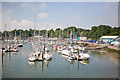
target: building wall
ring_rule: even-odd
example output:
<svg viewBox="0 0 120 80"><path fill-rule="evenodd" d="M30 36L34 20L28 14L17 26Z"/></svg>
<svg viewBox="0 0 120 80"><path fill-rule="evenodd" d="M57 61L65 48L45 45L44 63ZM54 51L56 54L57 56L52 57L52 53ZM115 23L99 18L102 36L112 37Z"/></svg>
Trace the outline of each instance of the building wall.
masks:
<svg viewBox="0 0 120 80"><path fill-rule="evenodd" d="M106 42L110 42L115 40L115 38L101 38L100 41Z"/></svg>
<svg viewBox="0 0 120 80"><path fill-rule="evenodd" d="M86 41L87 39L87 37L80 37L79 36L80 40Z"/></svg>

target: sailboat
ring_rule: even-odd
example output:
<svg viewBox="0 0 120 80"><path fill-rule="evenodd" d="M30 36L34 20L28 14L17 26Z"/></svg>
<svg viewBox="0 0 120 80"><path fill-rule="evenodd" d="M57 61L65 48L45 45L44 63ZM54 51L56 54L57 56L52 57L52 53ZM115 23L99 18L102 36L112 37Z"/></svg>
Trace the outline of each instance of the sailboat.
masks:
<svg viewBox="0 0 120 80"><path fill-rule="evenodd" d="M15 29L15 33L14 42L16 44L12 45L13 50L12 48L13 53L14 52L18 52L17 45L16 35L16 31Z"/></svg>
<svg viewBox="0 0 120 80"><path fill-rule="evenodd" d="M21 42L21 30L20 32L20 36L19 45L18 43L17 47L23 47L23 44Z"/></svg>
<svg viewBox="0 0 120 80"><path fill-rule="evenodd" d="M31 53L29 56L28 60L31 61L36 61L37 59L37 54L35 53Z"/></svg>
<svg viewBox="0 0 120 80"><path fill-rule="evenodd" d="M48 48L48 44L44 54L44 59L47 60L53 59L52 58L52 52L51 54ZM47 43L48 41L48 31L47 33ZM45 48L45 45L44 46Z"/></svg>
<svg viewBox="0 0 120 80"><path fill-rule="evenodd" d="M52 59L52 52L51 54L49 50L46 50L44 56L45 60L48 60Z"/></svg>
<svg viewBox="0 0 120 80"><path fill-rule="evenodd" d="M80 49L78 53L80 54L76 55L77 60L88 60L90 56L90 55L82 51L81 53Z"/></svg>
<svg viewBox="0 0 120 80"><path fill-rule="evenodd" d="M9 45L7 45L3 51L4 52L12 52L11 46ZM5 41L9 41L7 40L6 29L6 23L5 25Z"/></svg>
<svg viewBox="0 0 120 80"><path fill-rule="evenodd" d="M68 56L70 55L70 50L69 52L68 48L69 47L65 48L62 50L62 54ZM67 39L68 37L68 29L67 31ZM68 38L67 40L67 47L68 45ZM68 25L67 26L68 28Z"/></svg>

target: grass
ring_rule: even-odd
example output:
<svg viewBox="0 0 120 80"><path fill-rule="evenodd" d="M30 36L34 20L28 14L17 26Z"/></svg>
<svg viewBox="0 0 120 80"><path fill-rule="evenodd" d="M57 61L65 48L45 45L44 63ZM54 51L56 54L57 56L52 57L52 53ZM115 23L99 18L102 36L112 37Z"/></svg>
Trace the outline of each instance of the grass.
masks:
<svg viewBox="0 0 120 80"><path fill-rule="evenodd" d="M120 51L113 49L108 48L108 51L111 52L116 52L120 53Z"/></svg>

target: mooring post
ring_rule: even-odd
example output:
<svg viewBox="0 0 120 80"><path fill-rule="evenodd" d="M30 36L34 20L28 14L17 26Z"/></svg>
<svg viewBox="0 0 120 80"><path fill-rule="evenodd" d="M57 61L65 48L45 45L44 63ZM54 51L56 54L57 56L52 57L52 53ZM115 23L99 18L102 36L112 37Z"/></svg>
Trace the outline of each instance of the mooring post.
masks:
<svg viewBox="0 0 120 80"><path fill-rule="evenodd" d="M3 43L2 45L2 57L3 55Z"/></svg>
<svg viewBox="0 0 120 80"><path fill-rule="evenodd" d="M42 54L42 60L44 58L45 50L45 43L44 46L44 50Z"/></svg>
<svg viewBox="0 0 120 80"><path fill-rule="evenodd" d="M78 59L76 60L79 60L79 48L78 51Z"/></svg>
<svg viewBox="0 0 120 80"><path fill-rule="evenodd" d="M2 72L3 70L3 43L2 45Z"/></svg>

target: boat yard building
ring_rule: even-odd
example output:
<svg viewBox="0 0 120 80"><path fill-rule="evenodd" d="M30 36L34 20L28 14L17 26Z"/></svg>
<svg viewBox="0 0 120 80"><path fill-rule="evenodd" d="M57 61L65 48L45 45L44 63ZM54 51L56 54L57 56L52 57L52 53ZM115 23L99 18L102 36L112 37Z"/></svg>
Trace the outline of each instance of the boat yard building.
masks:
<svg viewBox="0 0 120 80"><path fill-rule="evenodd" d="M83 41L87 41L87 37L77 37L77 40Z"/></svg>
<svg viewBox="0 0 120 80"><path fill-rule="evenodd" d="M118 36L104 36L100 37L100 39L101 42L109 43L115 41L120 37Z"/></svg>

